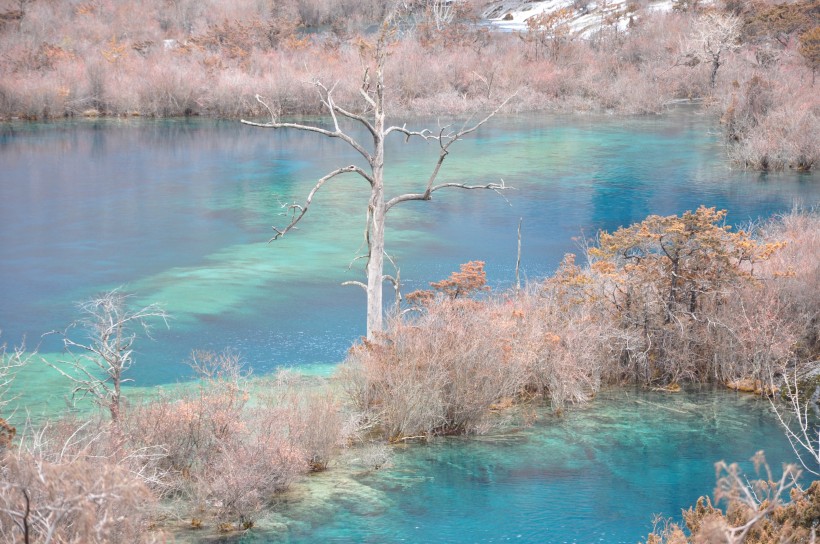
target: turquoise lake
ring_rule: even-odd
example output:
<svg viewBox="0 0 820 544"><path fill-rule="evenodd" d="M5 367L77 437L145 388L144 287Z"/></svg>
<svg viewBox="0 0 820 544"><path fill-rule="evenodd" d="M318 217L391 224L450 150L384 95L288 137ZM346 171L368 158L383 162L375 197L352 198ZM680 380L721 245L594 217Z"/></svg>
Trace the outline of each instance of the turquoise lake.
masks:
<svg viewBox="0 0 820 544"><path fill-rule="evenodd" d="M140 339L131 376L142 390L185 379L189 369L183 363L192 349L236 350L259 376L284 365L325 374L365 331L364 293L339 283L362 278L362 261L351 263L362 248L367 188L355 177L324 187L300 229L270 244L271 226L283 224L281 204L302 200L319 176L358 159L342 143L307 134L252 129L236 122L205 120L95 120L40 124L0 124L0 341L38 346L45 358L60 358L59 338L46 332L63 329L77 317L75 304L102 290L120 286L135 294L135 304L161 303L173 317L169 328L156 327L153 340ZM730 393L705 390L676 395L636 391L605 392L589 406L570 410L564 418L541 417L532 428L474 440L441 440L429 446L397 448L390 468L374 472L341 468L308 480L259 527L278 525L288 530L257 531L243 540L254 542L635 542L649 532L653 513L673 516L714 487L714 461L744 461L763 448L775 469L794 459L767 403ZM514 280L518 222L522 220L522 272L532 279L551 273L566 252L578 252L579 239L638 221L650 214L675 214L703 205L729 209L729 222L742 226L793 208L820 204L820 175L788 172L764 174L730 169L717 121L693 108L680 108L660 117L556 116L542 114L501 117L454 146L441 174L441 180L481 183L502 179L514 189L505 193L440 192L432 202L406 204L388 219L388 250L400 267L405 293L447 276L464 261L485 260L491 285L503 289ZM387 196L422 188L437 157L436 145L395 140L388 144ZM34 410L59 410L70 387L40 367L26 371L17 382L23 404Z"/></svg>
<svg viewBox="0 0 820 544"><path fill-rule="evenodd" d="M604 392L589 405L571 409L562 418L544 414L530 427L498 435L463 439L441 439L430 444L396 447L391 466L375 471L337 467L313 477L284 497L273 513L261 520L257 530L237 541L248 543L398 543L618 543L635 544L649 533L655 513L679 521L681 508L692 506L700 495L711 495L715 484L714 462L721 460L740 463L752 480L755 475L749 458L762 448L775 475L779 475L782 462L794 462L787 441L774 422L768 402L746 395L708 389L673 394L627 389Z"/></svg>
<svg viewBox="0 0 820 544"><path fill-rule="evenodd" d="M192 349L235 349L261 375L281 365L309 366L335 364L365 331L364 294L359 288L339 286L342 281L363 279L361 259L348 269L362 247L367 189L359 178L343 178L321 190L300 229L269 245L273 225L282 225L281 204L302 200L319 176L358 159L343 143L308 134L257 129L224 120L98 120L60 123L0 125L0 297L0 329L6 342L40 344L40 353L59 353L59 338L41 334L63 329L77 317L75 304L100 291L120 286L136 295L135 303L161 302L173 317L169 330L155 329L155 341L140 341L132 376L138 386L169 383L187 375L184 361ZM485 260L491 285L504 288L514 280L518 220L522 219L522 272L535 279L553 271L565 253L578 251L578 238L638 221L650 214L674 214L706 205L729 209L729 222L742 225L789 209L798 202L808 206L820 203L820 175L788 173L763 174L730 169L717 122L693 109L684 108L659 117L554 116L542 115L496 117L481 131L454 145L440 179L475 182L504 181L513 188L502 197L490 192L440 191L432 202L413 202L395 209L388 218L387 247L400 269L405 293L446 277L467 260ZM436 144L388 142L386 181L389 195L422 187L437 157Z"/></svg>

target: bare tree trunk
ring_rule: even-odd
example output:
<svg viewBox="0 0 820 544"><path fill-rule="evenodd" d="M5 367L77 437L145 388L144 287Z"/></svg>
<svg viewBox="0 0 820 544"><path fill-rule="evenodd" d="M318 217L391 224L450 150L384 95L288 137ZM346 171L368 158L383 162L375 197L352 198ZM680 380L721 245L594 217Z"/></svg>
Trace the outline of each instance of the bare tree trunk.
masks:
<svg viewBox="0 0 820 544"><path fill-rule="evenodd" d="M383 330L383 292L386 206L385 205L383 172L384 174L384 113L381 109L381 101L377 101L379 106L376 113L375 121L376 135L374 139L376 151L374 158L373 175L373 185L369 205L369 214L371 221L368 230L368 238L369 253L367 267L367 339L373 339L375 334Z"/></svg>

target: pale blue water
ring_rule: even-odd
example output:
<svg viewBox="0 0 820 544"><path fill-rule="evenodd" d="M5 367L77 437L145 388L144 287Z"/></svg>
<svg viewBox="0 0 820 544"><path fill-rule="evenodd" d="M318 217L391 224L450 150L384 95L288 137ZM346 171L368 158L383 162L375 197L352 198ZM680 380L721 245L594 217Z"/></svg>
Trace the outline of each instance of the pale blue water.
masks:
<svg viewBox="0 0 820 544"><path fill-rule="evenodd" d="M326 188L300 230L273 244L267 244L280 202L303 197L319 175L357 159L338 143L299 133L276 133L212 120L133 120L0 125L0 328L6 341L26 340L52 359L59 351L58 339L39 335L63 327L76 317L74 304L100 290L124 285L144 303L161 302L174 317L170 330L157 329L154 342L141 341L131 378L143 386L177 381L186 375L185 358L191 349L237 349L259 374L280 366L338 362L364 328L364 298L359 290L338 286L341 281L360 278L360 269L346 269L361 245L366 190L351 179ZM620 393L557 421L540 421L534 428L493 440L449 440L399 451L389 471L347 474L339 469L314 478L300 500L276 509L291 542L635 542L649 530L653 512L672 516L713 487L715 460L743 460L764 448L775 466L791 457L765 403L720 392L683 396ZM485 259L491 283L503 287L513 280L518 219L523 216L523 271L533 278L553 271L565 252L577 250L572 238L636 222L651 214L679 213L702 204L730 209L729 221L743 223L790 209L798 201L810 206L820 202L820 179L817 174L760 174L730 170L715 122L692 110L682 110L657 118L531 116L503 117L454 147L441 179L478 182L500 179L514 187L505 200L493 194L443 193L432 202L409 204L389 219L389 249L400 265L406 293L446 276L466 260ZM436 156L435 145L394 143L388 149L388 185L410 190L423 183ZM18 381L24 401L35 405L66 394L67 384L37 369ZM281 533L264 533L258 541L281 540Z"/></svg>

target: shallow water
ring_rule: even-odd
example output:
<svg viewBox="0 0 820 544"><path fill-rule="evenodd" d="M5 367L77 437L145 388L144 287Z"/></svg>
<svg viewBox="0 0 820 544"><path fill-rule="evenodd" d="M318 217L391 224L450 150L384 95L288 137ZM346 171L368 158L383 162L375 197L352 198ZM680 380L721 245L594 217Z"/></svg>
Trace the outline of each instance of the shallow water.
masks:
<svg viewBox="0 0 820 544"><path fill-rule="evenodd" d="M358 159L339 142L297 132L273 132L215 120L99 120L58 123L0 125L0 299L0 327L5 341L15 343L24 337L52 359L61 351L58 336L39 338L45 332L63 328L77 317L75 304L96 292L120 286L137 294L139 303L161 302L173 316L169 329L156 328L153 341L139 341L132 377L141 387L173 382L188 375L183 361L192 349L236 349L259 375L282 365L308 366L337 363L365 329L364 296L360 289L338 286L342 281L361 278L362 261L347 269L361 248L366 188L356 177L323 188L301 229L270 245L271 225L282 223L280 203L302 199L319 175ZM504 199L492 193L438 192L434 201L397 207L388 224L388 249L400 266L405 293L446 276L466 260L485 260L491 284L503 287L513 281L518 220L523 217L523 273L535 278L554 270L565 252L577 250L575 238L638 221L650 214L679 213L702 204L730 209L730 222L742 223L790 209L797 200L809 205L820 202L820 177L816 174L761 174L730 170L715 122L695 110L681 109L660 117L628 118L536 115L497 117L485 128L453 146L440 179L476 182L503 180L513 188ZM436 145L396 140L387 147L389 194L420 188L437 156ZM26 376L26 390L65 392L47 371ZM27 394L25 402L41 402L43 396Z"/></svg>
<svg viewBox="0 0 820 544"><path fill-rule="evenodd" d="M465 439L441 439L431 444L396 447L391 466L375 471L336 466L296 487L252 533L237 540L247 543L394 542L465 543L481 542L564 543L635 543L649 534L654 513L680 521L680 509L693 505L699 496L711 494L715 484L715 461L740 462L752 480L754 473L749 459L762 448L776 476L783 462L793 462L793 455L766 402L751 396L705 389L676 394L632 390L605 391L588 406L572 409L561 418L543 414L532 427L499 435Z"/></svg>

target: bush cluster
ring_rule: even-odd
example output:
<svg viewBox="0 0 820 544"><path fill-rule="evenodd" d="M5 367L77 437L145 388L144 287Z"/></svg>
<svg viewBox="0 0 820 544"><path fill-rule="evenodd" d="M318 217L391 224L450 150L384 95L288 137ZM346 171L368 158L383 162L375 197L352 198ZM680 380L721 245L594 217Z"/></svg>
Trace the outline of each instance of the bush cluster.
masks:
<svg viewBox="0 0 820 544"><path fill-rule="evenodd" d="M518 91L515 107L521 110L605 110L631 114L659 113L678 100L703 99L723 118L734 161L745 168L812 170L818 159L820 115L814 84L818 63L816 9L809 0L785 7L762 0L705 8L680 2L671 14L641 10L636 3L613 12L583 38L569 32L569 22L588 8L579 2L557 14L530 19L528 30L516 34L491 32L474 22L478 13L475 7L448 14L431 8L431 2L411 2L395 37L387 72L389 111L399 114L457 114L485 108ZM80 115L157 116L207 115L234 118L268 114L253 97L260 93L283 114L315 114L319 107L308 82L317 78L329 84L338 83L335 95L339 103L354 103L361 83L362 43L384 15L385 4L368 0L257 2L188 1L139 3L73 2L53 3L38 0L0 9L0 118L38 119Z"/></svg>
<svg viewBox="0 0 820 544"><path fill-rule="evenodd" d="M553 277L518 292L479 296L485 281L483 263L469 263L447 280L432 284L433 290L409 293L410 311L396 318L379 342L366 342L353 348L340 372L356 405L391 441L413 436L479 432L493 422L493 408L543 396L556 409L591 398L602 384L635 383L675 390L683 383L716 383L743 390L771 394L785 372L820 357L818 321L820 308L820 270L816 258L820 242L820 219L815 215L793 214L749 232L735 231L722 223L726 213L703 207L679 216L651 216L640 223L611 233L601 232L597 244L587 249L590 266L581 268L569 254Z"/></svg>

